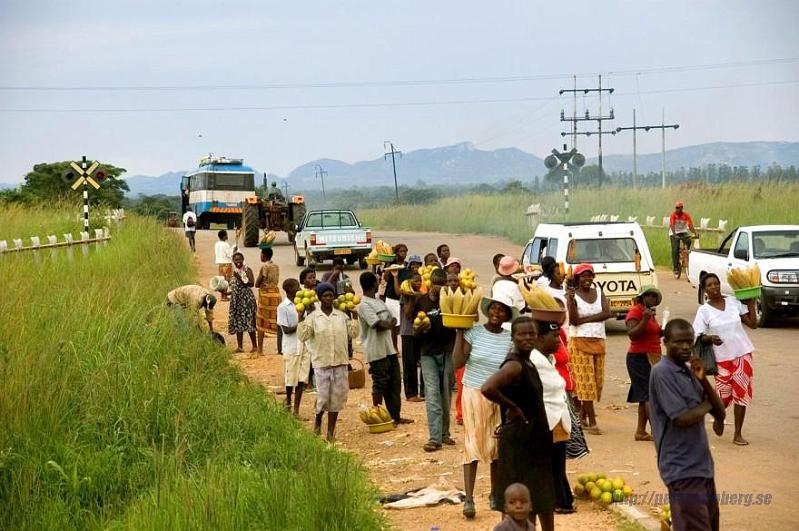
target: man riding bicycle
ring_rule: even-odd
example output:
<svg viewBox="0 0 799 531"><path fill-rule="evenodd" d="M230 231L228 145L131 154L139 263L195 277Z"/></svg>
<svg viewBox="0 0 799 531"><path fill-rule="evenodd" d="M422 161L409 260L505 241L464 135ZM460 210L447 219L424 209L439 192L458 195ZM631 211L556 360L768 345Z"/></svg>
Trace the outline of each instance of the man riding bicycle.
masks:
<svg viewBox="0 0 799 531"><path fill-rule="evenodd" d="M687 251L691 246L691 232L695 237L697 233L691 217L688 213L683 211L684 205L683 201L676 201L674 211L670 214L669 231L671 243L671 253L673 269L675 275L681 272L680 256L679 256L681 240Z"/></svg>

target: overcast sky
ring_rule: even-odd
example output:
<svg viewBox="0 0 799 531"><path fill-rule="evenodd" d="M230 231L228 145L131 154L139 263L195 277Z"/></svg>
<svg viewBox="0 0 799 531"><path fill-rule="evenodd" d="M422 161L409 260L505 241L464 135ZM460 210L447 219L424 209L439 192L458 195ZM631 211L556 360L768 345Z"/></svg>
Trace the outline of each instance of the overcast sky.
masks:
<svg viewBox="0 0 799 531"><path fill-rule="evenodd" d="M284 175L300 164L322 157L352 162L380 157L387 138L406 151L470 141L483 150L515 146L541 156L561 143L560 109L572 113L572 98L556 93L573 85L571 74L579 74L578 87L596 87L596 73L603 73L603 85L616 89L602 104L615 108L616 120L610 127L631 125L633 107L637 108L638 123L659 123L663 107L667 122L679 122L680 130L667 136L669 148L716 141L774 140L799 141L799 1L581 1L577 2L485 1L322 2L212 1L81 1L1 0L0 7L0 182L19 182L34 163L78 158L82 155L127 168L129 175L161 173L192 168L204 153L241 157L257 168ZM632 152L628 134L605 139L605 153ZM639 152L659 151L659 133L639 134ZM597 97L578 97L578 113L599 111ZM595 156L596 143L583 141L586 156Z"/></svg>

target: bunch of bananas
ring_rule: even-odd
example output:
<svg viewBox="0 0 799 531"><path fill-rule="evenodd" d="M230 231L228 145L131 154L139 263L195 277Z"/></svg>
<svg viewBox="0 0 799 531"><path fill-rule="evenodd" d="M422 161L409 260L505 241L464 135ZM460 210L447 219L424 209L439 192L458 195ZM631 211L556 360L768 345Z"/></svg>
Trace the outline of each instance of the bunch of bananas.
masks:
<svg viewBox="0 0 799 531"><path fill-rule="evenodd" d="M562 310L562 307L554 297L544 289L539 286L533 281L529 281L523 277L518 280L519 287L526 304L530 309Z"/></svg>
<svg viewBox="0 0 799 531"><path fill-rule="evenodd" d="M260 242L262 244L269 244L273 243L277 236L277 232L271 230L267 232L266 232L262 238Z"/></svg>
<svg viewBox="0 0 799 531"><path fill-rule="evenodd" d="M473 289L465 290L458 288L453 289L448 287L442 288L440 292L440 309L443 314L458 315L477 315L478 308L483 296L483 289L479 286Z"/></svg>
<svg viewBox="0 0 799 531"><path fill-rule="evenodd" d="M379 239L376 243L375 248L378 254L389 255L393 255L394 251L392 247L389 243Z"/></svg>
<svg viewBox="0 0 799 531"><path fill-rule="evenodd" d="M363 422L368 425L380 424L392 421L392 419L386 408L382 405L378 406L367 407L364 405L360 406L359 416L362 421Z"/></svg>
<svg viewBox="0 0 799 531"><path fill-rule="evenodd" d="M761 272L758 265L756 264L749 268L733 268L728 271L727 276L728 282L734 291L761 286Z"/></svg>
<svg viewBox="0 0 799 531"><path fill-rule="evenodd" d="M469 268L464 268L458 275L459 279L460 287L465 290L474 289L477 287L476 277L477 277L475 272Z"/></svg>

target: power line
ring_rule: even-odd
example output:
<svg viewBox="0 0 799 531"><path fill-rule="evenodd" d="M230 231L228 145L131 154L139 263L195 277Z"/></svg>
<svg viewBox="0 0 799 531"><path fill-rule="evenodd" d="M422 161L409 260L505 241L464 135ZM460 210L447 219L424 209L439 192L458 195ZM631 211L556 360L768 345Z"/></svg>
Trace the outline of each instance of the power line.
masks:
<svg viewBox="0 0 799 531"><path fill-rule="evenodd" d="M534 101L557 100L559 96L541 96L535 97L501 98L460 100L419 101L413 102L387 102L340 104L283 105L271 106L235 106L213 107L163 107L139 108L0 108L0 113L107 113L210 112L247 111L305 110L343 109L393 107L433 106L472 104L517 103ZM635 96L649 94L673 93L748 87L796 84L799 80L789 80L785 81L773 81L665 89L656 89L647 91L627 92L614 92L614 96Z"/></svg>
<svg viewBox="0 0 799 531"><path fill-rule="evenodd" d="M141 85L119 86L75 86L59 85L55 86L37 85L1 85L0 91L62 91L69 92L86 91L99 92L150 91L216 91L239 90L266 90L370 87L394 87L436 85L485 84L496 83L512 83L534 81L568 79L573 78L574 74L555 73L530 75L474 77L385 81L371 80L294 83L237 84L221 85L202 84L196 85ZM795 63L799 61L799 57L792 57L704 64L611 70L604 72L588 72L576 74L577 77L594 77L598 75L629 76L634 75L649 75L695 71Z"/></svg>

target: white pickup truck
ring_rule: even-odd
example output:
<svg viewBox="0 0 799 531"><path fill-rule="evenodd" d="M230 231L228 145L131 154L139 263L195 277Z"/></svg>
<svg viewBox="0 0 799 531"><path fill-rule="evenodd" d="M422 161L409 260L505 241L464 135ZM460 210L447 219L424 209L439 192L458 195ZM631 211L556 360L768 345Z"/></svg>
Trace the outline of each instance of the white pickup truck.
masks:
<svg viewBox="0 0 799 531"><path fill-rule="evenodd" d="M367 266L365 258L373 249L371 229L362 227L351 210L314 210L306 213L300 222L294 227L296 231L294 243L295 264L302 267L306 262L308 266L339 256L349 264L358 263L361 269L365 269Z"/></svg>
<svg viewBox="0 0 799 531"><path fill-rule="evenodd" d="M688 278L692 286L698 288L698 299L700 303L704 302L704 295L699 287L700 276L705 273L715 273L720 279L722 292L731 295L733 291L727 280L727 273L730 269L738 267L750 267L757 264L761 272L762 294L757 304L759 326L767 326L777 314L799 315L799 225L758 225L739 227L725 238L717 250L707 250L701 249L691 250L689 257Z"/></svg>

